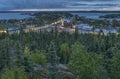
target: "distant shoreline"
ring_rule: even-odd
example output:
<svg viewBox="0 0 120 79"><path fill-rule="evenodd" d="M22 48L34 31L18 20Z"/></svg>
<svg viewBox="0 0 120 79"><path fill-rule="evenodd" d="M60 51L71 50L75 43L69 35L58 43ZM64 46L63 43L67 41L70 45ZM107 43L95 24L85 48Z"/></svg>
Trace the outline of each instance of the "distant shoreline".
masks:
<svg viewBox="0 0 120 79"><path fill-rule="evenodd" d="M57 10L57 11L52 10L54 11L50 10L46 11L48 10L44 11L0 11L0 13L18 13L31 12L73 12L78 13L76 12L81 13L120 13L120 11L65 11L59 10L61 11Z"/></svg>

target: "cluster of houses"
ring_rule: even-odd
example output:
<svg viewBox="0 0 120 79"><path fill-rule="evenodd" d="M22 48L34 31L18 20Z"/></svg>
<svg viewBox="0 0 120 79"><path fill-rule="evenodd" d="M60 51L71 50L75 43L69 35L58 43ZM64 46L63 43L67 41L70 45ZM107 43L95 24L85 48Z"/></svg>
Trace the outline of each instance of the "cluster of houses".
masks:
<svg viewBox="0 0 120 79"><path fill-rule="evenodd" d="M98 34L102 34L106 35L111 34L118 34L118 30L120 29L119 27L114 27L110 26L106 27L107 26L99 27L94 27L87 24L80 24L76 26L78 28L78 32L81 33L85 34L85 33Z"/></svg>
<svg viewBox="0 0 120 79"><path fill-rule="evenodd" d="M26 32L28 32L32 30L37 31L48 31L49 32L56 28L57 28L57 31L60 32L66 32L71 33L75 32L75 28L77 28L79 33L87 34L85 33L92 34L105 34L106 35L115 33L113 34L117 34L119 29L120 29L119 27L110 27L112 26L104 27L105 26L101 27L94 27L87 24L81 24L83 23L75 25L71 24L71 19L64 19L66 18L62 19L61 20L56 22L49 25L47 25L43 27L37 27L34 25L26 25L25 29L23 30ZM7 29L2 29L1 28L0 33L10 33L8 34L19 33L20 32L20 28L9 28Z"/></svg>
<svg viewBox="0 0 120 79"><path fill-rule="evenodd" d="M78 32L81 33L89 33L93 32L93 27L88 25L89 24L79 24L78 26L77 24Z"/></svg>
<svg viewBox="0 0 120 79"><path fill-rule="evenodd" d="M4 29L0 29L0 33L7 33L11 34L18 33L20 32L20 28L8 28Z"/></svg>
<svg viewBox="0 0 120 79"><path fill-rule="evenodd" d="M81 33L86 34L84 33L98 34L102 34L106 35L111 34L118 34L118 29L119 31L120 27L115 27L109 26L105 27L107 26L99 27L97 27L91 26L87 24L79 23L81 24L73 25L71 24L71 20L69 19L62 19L62 25L63 27L68 26L72 29L72 33L74 31L73 28L76 29L74 28L78 28L78 32Z"/></svg>
<svg viewBox="0 0 120 79"><path fill-rule="evenodd" d="M118 34L119 27L113 27L109 26L107 27L103 27L95 28L94 31L96 33L104 33L105 35L110 34Z"/></svg>

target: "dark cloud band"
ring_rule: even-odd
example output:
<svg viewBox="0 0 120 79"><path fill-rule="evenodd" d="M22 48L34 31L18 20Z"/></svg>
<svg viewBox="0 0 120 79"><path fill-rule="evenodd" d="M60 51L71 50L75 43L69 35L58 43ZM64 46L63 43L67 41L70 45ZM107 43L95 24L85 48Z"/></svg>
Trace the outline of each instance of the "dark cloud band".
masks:
<svg viewBox="0 0 120 79"><path fill-rule="evenodd" d="M60 8L66 8L64 9L69 8L76 8L74 9L78 8L80 9L84 8L88 8L89 10L89 7L92 11L92 9L96 9L101 8L99 9L105 8L103 9L107 8L111 8L112 6L112 8L116 7L120 7L120 0L0 0L0 10L7 10L22 9L46 9L51 8L49 9Z"/></svg>

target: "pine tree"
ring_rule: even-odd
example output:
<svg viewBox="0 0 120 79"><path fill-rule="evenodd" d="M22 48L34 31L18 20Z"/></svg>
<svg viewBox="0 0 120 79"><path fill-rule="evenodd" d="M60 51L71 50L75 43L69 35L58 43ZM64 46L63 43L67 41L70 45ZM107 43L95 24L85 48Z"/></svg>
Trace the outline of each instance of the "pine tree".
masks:
<svg viewBox="0 0 120 79"><path fill-rule="evenodd" d="M58 74L58 60L57 51L54 43L52 42L51 41L50 47L48 51L48 60L49 64L48 71L48 79L59 79Z"/></svg>
<svg viewBox="0 0 120 79"><path fill-rule="evenodd" d="M26 61L26 57L24 53L24 49L23 40L23 35L24 33L23 28L24 27L20 26L20 28L19 41L18 45L20 45L18 47L17 54L16 58L17 57L16 65L20 67L20 66L24 66L24 65Z"/></svg>
<svg viewBox="0 0 120 79"><path fill-rule="evenodd" d="M110 75L111 79L120 79L120 50L117 50L117 52L114 52L114 56L112 57L110 61L111 61L110 68ZM116 51L116 50L115 49L115 51Z"/></svg>
<svg viewBox="0 0 120 79"><path fill-rule="evenodd" d="M3 72L0 77L0 79L28 79L23 69L21 68L16 68L12 69L14 68L8 69L10 68L5 68L3 71Z"/></svg>
<svg viewBox="0 0 120 79"><path fill-rule="evenodd" d="M9 42L9 36L8 27L7 29L7 34L8 34L6 38L6 43L7 43L6 47L7 45L6 49L7 47L6 56L7 56L6 59L6 63L7 67L10 63L9 60L10 62L10 55L9 44L10 40Z"/></svg>
<svg viewBox="0 0 120 79"><path fill-rule="evenodd" d="M76 27L75 30L74 36L75 40L77 40L79 35L78 31L78 27Z"/></svg>
<svg viewBox="0 0 120 79"><path fill-rule="evenodd" d="M24 51L23 42L23 27L21 25L20 30L20 50L23 54Z"/></svg>
<svg viewBox="0 0 120 79"><path fill-rule="evenodd" d="M69 65L68 63L69 67L73 73L74 73L76 77L75 79L107 79L107 75L106 71L102 65L101 64L101 59L104 58L100 55L98 55L94 53L88 53L85 47L78 42L76 42L72 47L72 52L69 63Z"/></svg>
<svg viewBox="0 0 120 79"><path fill-rule="evenodd" d="M67 64L69 60L70 53L70 49L68 44L66 43L64 43L60 45L60 51L61 61L63 64Z"/></svg>

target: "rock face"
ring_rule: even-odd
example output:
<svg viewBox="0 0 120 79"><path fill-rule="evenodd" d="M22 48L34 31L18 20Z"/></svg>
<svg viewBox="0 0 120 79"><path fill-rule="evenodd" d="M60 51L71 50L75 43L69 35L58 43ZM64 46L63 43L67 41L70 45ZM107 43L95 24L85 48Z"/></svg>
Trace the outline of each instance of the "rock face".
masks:
<svg viewBox="0 0 120 79"><path fill-rule="evenodd" d="M45 65L35 65L37 66L33 69L36 71L39 71L41 73L38 73L42 75L42 79L44 76L44 78L49 79L74 79L74 75L70 72L68 67L66 67L68 66L64 64L60 64L59 61L59 56L58 58L56 48L53 42L51 42L50 47L48 51L48 55L47 53L48 57L48 62L50 62Z"/></svg>
<svg viewBox="0 0 120 79"><path fill-rule="evenodd" d="M63 64L60 64L58 65L59 69L59 73L62 78L60 79L74 79L74 74L70 72L68 67L67 66Z"/></svg>
<svg viewBox="0 0 120 79"><path fill-rule="evenodd" d="M60 64L56 67L60 70L58 70L58 75L59 79L74 79L75 78L73 73L70 72L67 66L63 64ZM51 66L49 65L48 63L47 67ZM48 70L45 72L48 73ZM47 78L42 78L45 79L49 79Z"/></svg>

